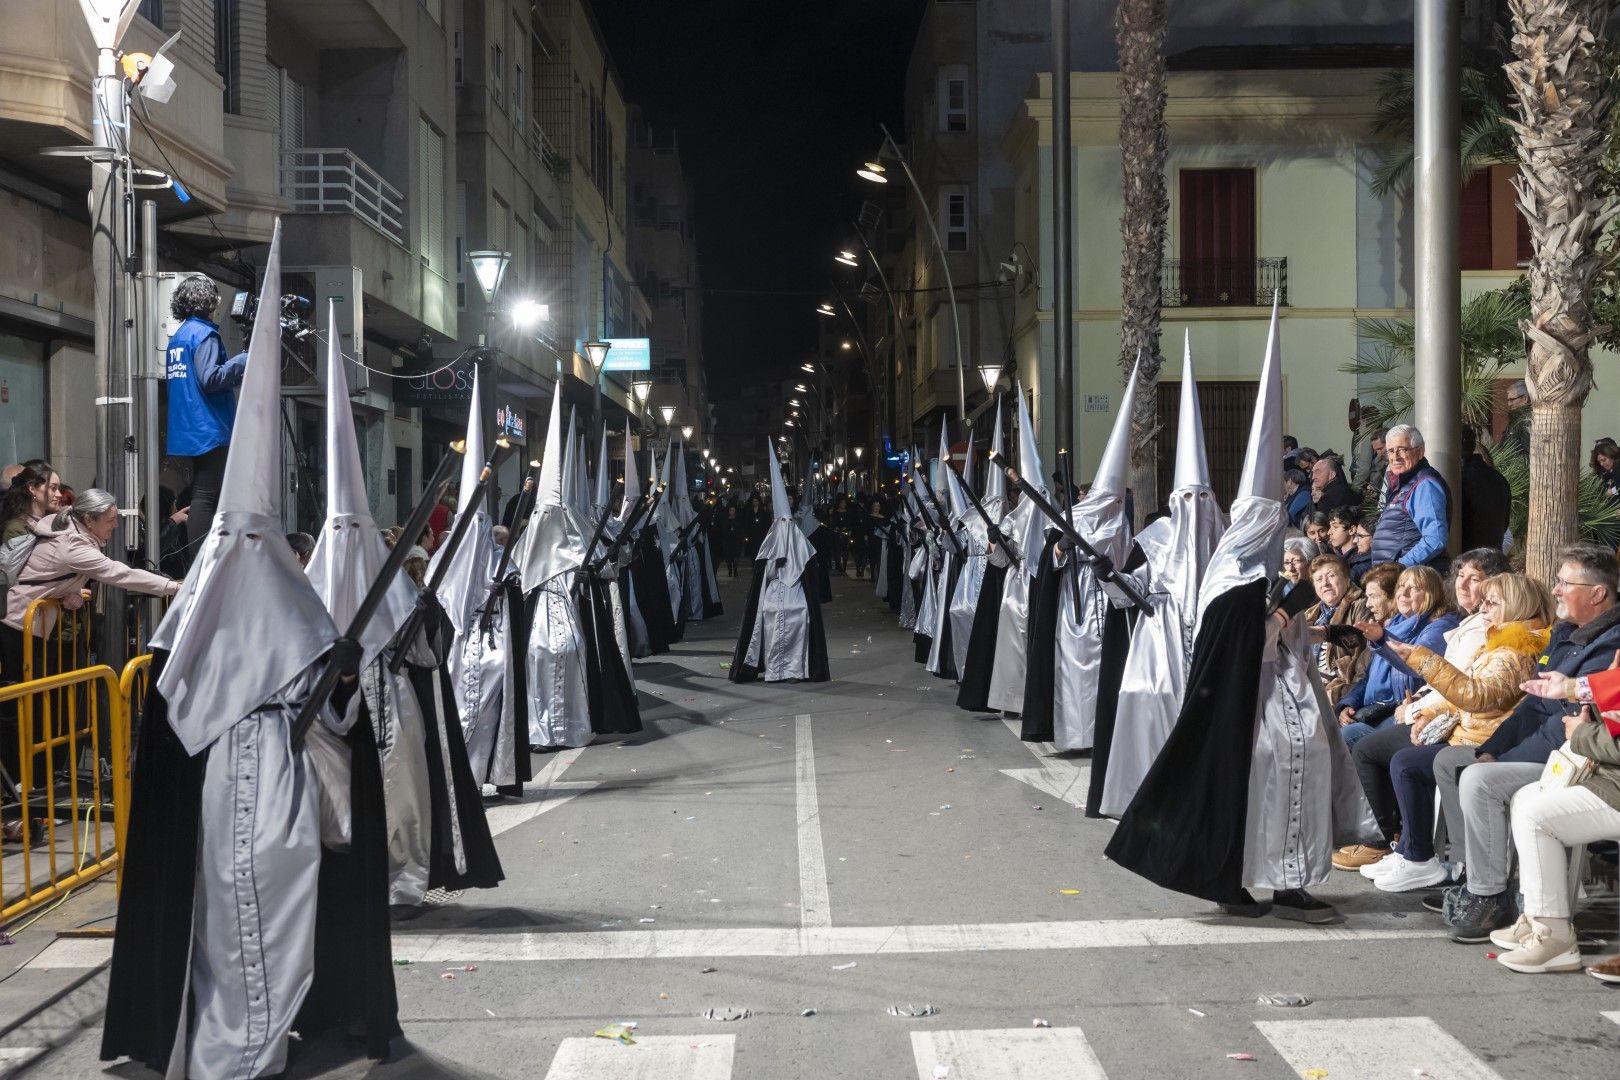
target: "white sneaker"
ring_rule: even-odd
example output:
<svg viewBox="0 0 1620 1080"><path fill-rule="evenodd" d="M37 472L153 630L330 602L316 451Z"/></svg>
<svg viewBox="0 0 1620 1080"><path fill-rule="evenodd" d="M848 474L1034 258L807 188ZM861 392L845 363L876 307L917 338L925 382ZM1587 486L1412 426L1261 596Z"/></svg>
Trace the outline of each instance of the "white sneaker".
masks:
<svg viewBox="0 0 1620 1080"><path fill-rule="evenodd" d="M1386 874L1393 871L1406 862L1405 857L1393 850L1378 862L1365 865L1359 868L1360 875L1374 881Z"/></svg>
<svg viewBox="0 0 1620 1080"><path fill-rule="evenodd" d="M1435 857L1424 861L1416 862L1403 858L1397 867L1373 879L1376 887L1382 891L1391 892L1403 892L1432 887L1448 880L1447 872Z"/></svg>

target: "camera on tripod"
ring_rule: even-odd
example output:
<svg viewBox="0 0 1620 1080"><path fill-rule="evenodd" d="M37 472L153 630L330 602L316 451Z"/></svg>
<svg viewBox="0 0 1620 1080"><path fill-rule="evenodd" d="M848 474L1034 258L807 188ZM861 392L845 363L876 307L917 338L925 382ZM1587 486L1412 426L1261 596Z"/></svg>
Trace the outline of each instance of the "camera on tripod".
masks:
<svg viewBox="0 0 1620 1080"><path fill-rule="evenodd" d="M315 332L315 326L307 320L313 309L312 302L308 297L289 293L281 296L279 321L281 332L296 341L301 341ZM234 295L230 310L230 318L245 328L251 327L259 306L259 297L256 293L240 291Z"/></svg>

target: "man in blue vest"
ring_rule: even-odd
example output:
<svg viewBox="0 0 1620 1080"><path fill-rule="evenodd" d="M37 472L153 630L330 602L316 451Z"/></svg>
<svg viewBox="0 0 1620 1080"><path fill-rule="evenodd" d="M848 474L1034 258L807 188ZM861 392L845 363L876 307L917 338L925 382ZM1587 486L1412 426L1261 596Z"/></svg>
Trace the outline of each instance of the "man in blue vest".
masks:
<svg viewBox="0 0 1620 1080"><path fill-rule="evenodd" d="M166 373L168 413L167 452L170 456L191 458L192 482L187 532L188 548L185 561L189 565L210 527L221 488L236 410L236 389L243 380L247 361L246 352L228 358L217 325L211 318L220 301L215 283L205 276L193 276L180 283L171 298L171 314L182 323L168 343Z"/></svg>
<svg viewBox="0 0 1620 1080"><path fill-rule="evenodd" d="M1384 505L1373 539L1372 563L1397 562L1404 566L1429 565L1444 570L1448 560L1450 490L1444 479L1426 460L1422 432L1409 425L1398 425L1389 429L1384 443L1390 469L1385 480Z"/></svg>

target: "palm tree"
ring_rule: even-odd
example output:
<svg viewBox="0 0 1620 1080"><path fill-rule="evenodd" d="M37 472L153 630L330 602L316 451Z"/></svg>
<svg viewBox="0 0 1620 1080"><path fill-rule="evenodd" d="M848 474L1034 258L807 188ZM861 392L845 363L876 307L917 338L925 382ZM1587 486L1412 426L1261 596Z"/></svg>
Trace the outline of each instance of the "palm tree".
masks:
<svg viewBox="0 0 1620 1080"><path fill-rule="evenodd" d="M1510 0L1513 59L1504 69L1514 93L1515 118L1507 121L1516 136L1518 205L1529 226L1533 252L1529 268L1529 316L1519 323L1530 344L1526 380L1532 401L1526 570L1544 581L1552 581L1559 567L1558 550L1577 537L1576 505L1583 464L1580 441L1581 409L1593 384L1590 351L1595 332L1589 292L1605 261L1599 240L1620 206L1605 190L1603 162L1610 127L1603 45L1611 0Z"/></svg>
<svg viewBox="0 0 1620 1080"><path fill-rule="evenodd" d="M1483 68L1465 65L1462 69L1459 88L1461 123L1460 140L1462 181L1466 182L1479 169L1514 160L1513 132L1507 124L1509 88L1498 67ZM1411 67L1387 71L1379 79L1372 132L1390 138L1374 170L1371 189L1380 197L1408 187L1413 165L1415 73Z"/></svg>
<svg viewBox="0 0 1620 1080"><path fill-rule="evenodd" d="M1159 505L1154 432L1157 424L1156 384L1161 366L1161 276L1169 205L1165 182L1167 81L1164 54L1167 26L1164 0L1118 0L1115 25L1119 67L1120 118L1119 139L1123 173L1121 343L1120 364L1126 380L1140 357L1143 386L1139 386L1132 426L1132 458L1131 485L1138 513L1150 513Z"/></svg>

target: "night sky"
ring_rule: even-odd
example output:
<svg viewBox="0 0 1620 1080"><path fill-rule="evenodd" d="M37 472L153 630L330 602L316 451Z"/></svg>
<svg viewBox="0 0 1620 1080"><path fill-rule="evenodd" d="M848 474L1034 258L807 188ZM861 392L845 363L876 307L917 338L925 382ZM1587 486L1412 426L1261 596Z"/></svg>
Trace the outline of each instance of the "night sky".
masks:
<svg viewBox="0 0 1620 1080"><path fill-rule="evenodd" d="M900 139L905 70L927 0L592 0L627 95L662 131L673 127L695 196L695 218L704 284L705 355L712 399L726 398L730 387L780 376L816 346L816 304L827 296L833 253L860 206L865 185L853 173L881 144L880 123L887 123Z"/></svg>

